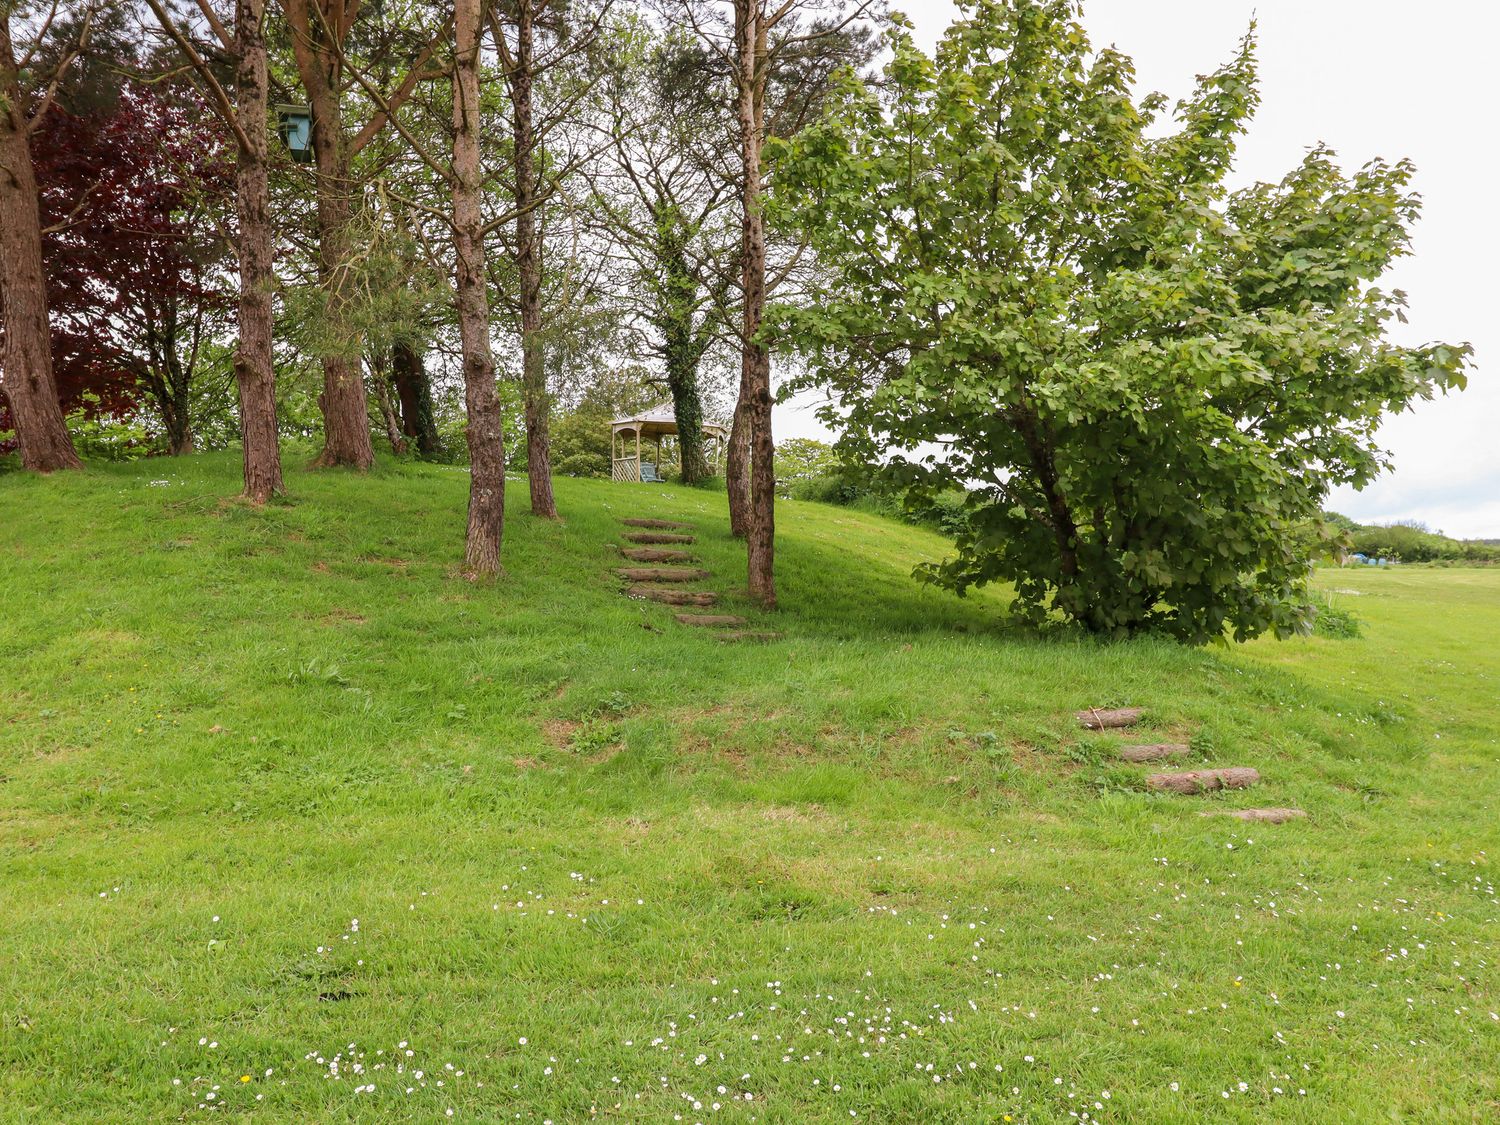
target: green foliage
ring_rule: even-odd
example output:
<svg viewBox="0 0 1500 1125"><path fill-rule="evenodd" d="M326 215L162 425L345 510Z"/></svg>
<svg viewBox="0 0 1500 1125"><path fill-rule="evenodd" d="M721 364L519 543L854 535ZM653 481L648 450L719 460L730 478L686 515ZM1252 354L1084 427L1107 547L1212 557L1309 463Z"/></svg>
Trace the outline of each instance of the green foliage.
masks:
<svg viewBox="0 0 1500 1125"><path fill-rule="evenodd" d="M155 437L147 419L138 413L118 418L98 410L99 397L89 392L79 395L80 406L67 416L67 428L80 457L92 460L121 461L138 459L154 451Z"/></svg>
<svg viewBox="0 0 1500 1125"><path fill-rule="evenodd" d="M839 469L839 462L834 447L824 442L813 439L795 438L779 442L775 448L775 464L774 471L778 489L783 495L791 495L797 483L832 475Z"/></svg>
<svg viewBox="0 0 1500 1125"><path fill-rule="evenodd" d="M1333 595L1318 593L1312 598L1315 614L1313 625L1313 632L1318 635L1337 639L1349 639L1361 636L1361 624L1359 618L1350 610L1336 603Z"/></svg>
<svg viewBox="0 0 1500 1125"><path fill-rule="evenodd" d="M1422 524L1397 522L1389 525L1357 526L1350 532L1350 542L1353 551L1371 558L1381 558L1408 563L1437 562L1487 564L1500 563L1500 547L1479 541L1457 540L1432 531Z"/></svg>
<svg viewBox="0 0 1500 1125"><path fill-rule="evenodd" d="M1054 611L1101 634L1158 629L1189 643L1308 628L1307 576L1332 535L1318 515L1331 486L1370 482L1386 465L1373 437L1383 414L1464 383L1468 346L1395 347L1383 335L1405 299L1374 284L1406 245L1418 208L1409 163L1374 161L1347 178L1321 145L1279 183L1225 189L1235 147L1258 101L1251 39L1176 108L1164 133L1160 95L1133 102L1131 60L1111 49L1094 52L1066 0L981 0L927 58L897 22L883 84L848 83L826 122L773 147L773 216L809 237L825 269L810 301L778 311L779 335L810 359L802 384L823 387L850 459L871 464L910 507L954 486L970 491L955 557L923 573L960 593L991 582L1014 582L1017 610L1035 621Z"/></svg>
<svg viewBox="0 0 1500 1125"><path fill-rule="evenodd" d="M608 478L611 474L611 413L600 404L587 403L554 418L551 429L553 467L555 472L562 476Z"/></svg>

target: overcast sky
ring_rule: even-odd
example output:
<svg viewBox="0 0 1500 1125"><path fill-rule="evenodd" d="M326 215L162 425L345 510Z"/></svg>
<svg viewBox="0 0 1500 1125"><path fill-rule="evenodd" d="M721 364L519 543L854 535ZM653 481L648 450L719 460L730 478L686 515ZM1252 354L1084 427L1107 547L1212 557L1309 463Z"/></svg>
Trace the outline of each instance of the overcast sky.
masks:
<svg viewBox="0 0 1500 1125"><path fill-rule="evenodd" d="M1500 99L1492 54L1500 36L1500 5L1486 0L1152 0L1087 0L1083 18L1094 46L1112 44L1135 59L1141 90L1160 90L1175 98L1189 92L1194 76L1227 61L1254 14L1258 27L1262 105L1239 151L1237 183L1280 179L1315 141L1327 142L1351 170L1374 156L1413 158L1425 212L1414 234L1413 251L1383 283L1409 293L1409 325L1397 326L1401 342L1470 341L1477 353L1468 391L1424 404L1385 422L1380 443L1394 454L1396 469L1360 493L1340 489L1328 505L1365 523L1417 518L1458 537L1500 537L1500 381L1490 375L1500 351L1500 290L1495 277L1500 254L1500 157ZM948 0L892 0L914 21L920 43L930 48L955 15ZM777 437L829 437L805 407L777 407Z"/></svg>

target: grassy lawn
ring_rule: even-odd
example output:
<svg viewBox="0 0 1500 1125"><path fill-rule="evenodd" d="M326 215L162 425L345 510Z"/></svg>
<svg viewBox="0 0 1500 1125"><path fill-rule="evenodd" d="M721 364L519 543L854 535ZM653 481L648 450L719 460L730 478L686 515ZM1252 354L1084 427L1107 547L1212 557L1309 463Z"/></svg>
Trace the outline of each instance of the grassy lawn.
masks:
<svg viewBox="0 0 1500 1125"><path fill-rule="evenodd" d="M1360 639L1315 638L1206 652L1150 641L1108 645L1008 627L1001 591L959 601L908 578L945 545L928 533L844 510L787 503L778 509L780 584L779 643L729 646L617 591L619 516L690 518L711 585L742 611L743 550L728 537L723 496L676 488L559 480L559 526L525 516L525 483L512 485L504 579L474 586L457 575L467 477L452 468L385 466L369 477L291 472L292 501L257 513L233 502L238 462L211 456L0 483L0 1121L167 1121L204 1115L272 1121L789 1122L1493 1121L1500 1117L1500 912L1493 862L1500 840L1500 570L1325 571L1319 585L1364 622ZM1120 737L1076 730L1075 708L1127 704L1148 708L1147 740L1189 740L1202 763L1258 767L1261 787L1216 798L1156 796L1110 754ZM1200 813L1250 805L1297 805L1309 819L1274 827Z"/></svg>

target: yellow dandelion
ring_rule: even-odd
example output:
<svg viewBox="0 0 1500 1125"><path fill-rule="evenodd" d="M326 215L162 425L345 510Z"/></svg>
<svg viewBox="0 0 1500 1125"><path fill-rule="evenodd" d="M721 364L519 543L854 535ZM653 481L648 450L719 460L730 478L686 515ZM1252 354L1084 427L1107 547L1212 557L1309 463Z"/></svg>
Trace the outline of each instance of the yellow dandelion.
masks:
<svg viewBox="0 0 1500 1125"><path fill-rule="evenodd" d="M251 1076L247 1074L240 1076L240 1083L249 1083L251 1080Z"/></svg>

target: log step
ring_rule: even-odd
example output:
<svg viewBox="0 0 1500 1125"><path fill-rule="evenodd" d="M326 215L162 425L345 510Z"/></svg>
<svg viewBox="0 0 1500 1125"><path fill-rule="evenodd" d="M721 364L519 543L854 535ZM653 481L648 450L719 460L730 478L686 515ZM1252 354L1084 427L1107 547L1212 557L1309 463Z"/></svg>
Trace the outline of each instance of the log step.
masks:
<svg viewBox="0 0 1500 1125"><path fill-rule="evenodd" d="M1200 814L1206 816L1214 815L1231 817L1245 821L1279 824L1295 819L1305 818L1307 814L1303 810L1292 808L1254 808L1250 809L1230 810L1207 812Z"/></svg>
<svg viewBox="0 0 1500 1125"><path fill-rule="evenodd" d="M688 614L684 613L675 615L678 622L684 625L706 627L722 628L738 627L746 624L746 619L740 616L730 615Z"/></svg>
<svg viewBox="0 0 1500 1125"><path fill-rule="evenodd" d="M718 641L726 643L749 642L769 642L781 639L782 634L776 632L739 630L741 631L728 631L716 634Z"/></svg>
<svg viewBox="0 0 1500 1125"><path fill-rule="evenodd" d="M1140 721L1144 714L1143 708L1104 709L1090 708L1076 712L1077 719L1085 729L1098 730L1128 727Z"/></svg>
<svg viewBox="0 0 1500 1125"><path fill-rule="evenodd" d="M647 532L626 533L624 537L627 541L639 544L690 544L695 542L695 536L673 533Z"/></svg>
<svg viewBox="0 0 1500 1125"><path fill-rule="evenodd" d="M718 600L718 595L710 592L697 592L650 586L631 586L625 592L626 596L659 602L663 604L708 607L715 605Z"/></svg>
<svg viewBox="0 0 1500 1125"><path fill-rule="evenodd" d="M623 557L632 561L646 563L686 563L695 561L695 556L688 551L645 547L625 548L620 551Z"/></svg>
<svg viewBox="0 0 1500 1125"><path fill-rule="evenodd" d="M689 582L702 580L711 576L709 571L697 568L647 567L649 568L621 568L616 570L616 574L623 579L634 582Z"/></svg>
<svg viewBox="0 0 1500 1125"><path fill-rule="evenodd" d="M1160 791L1190 795L1222 789L1241 789L1256 784L1260 778L1258 771L1247 767L1226 768L1198 770L1175 773L1159 773L1148 776L1145 781L1148 787Z"/></svg>
<svg viewBox="0 0 1500 1125"><path fill-rule="evenodd" d="M1119 749L1118 756L1123 760L1134 763L1144 763L1169 759L1182 756L1190 752L1190 747L1186 744L1161 743L1124 746Z"/></svg>
<svg viewBox="0 0 1500 1125"><path fill-rule="evenodd" d="M693 525L688 523L662 519L638 518L624 518L621 522L627 526L651 529L690 529Z"/></svg>

